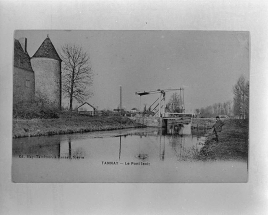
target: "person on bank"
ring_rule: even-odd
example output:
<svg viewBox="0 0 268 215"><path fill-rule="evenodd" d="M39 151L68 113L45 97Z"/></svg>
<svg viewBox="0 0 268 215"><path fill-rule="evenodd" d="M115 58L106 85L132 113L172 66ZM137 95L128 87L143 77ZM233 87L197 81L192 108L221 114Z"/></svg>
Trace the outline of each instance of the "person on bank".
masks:
<svg viewBox="0 0 268 215"><path fill-rule="evenodd" d="M218 115L216 118L216 123L212 126L213 132L214 133L216 137L216 141L218 142L219 141L218 138L218 132L221 132L222 130L222 128L224 124L220 119Z"/></svg>

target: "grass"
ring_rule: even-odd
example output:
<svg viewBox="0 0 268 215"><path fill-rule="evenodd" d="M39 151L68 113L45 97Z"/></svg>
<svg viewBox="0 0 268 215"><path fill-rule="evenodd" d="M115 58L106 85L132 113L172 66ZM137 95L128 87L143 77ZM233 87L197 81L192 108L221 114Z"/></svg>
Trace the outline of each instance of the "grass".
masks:
<svg viewBox="0 0 268 215"><path fill-rule="evenodd" d="M80 115L73 113L60 113L59 118L49 119L13 119L13 138L25 137L40 136L55 135L60 134L75 133L79 133L95 131L99 131L121 129L127 128L146 127L131 120L126 117L116 116L94 116L96 117Z"/></svg>
<svg viewBox="0 0 268 215"><path fill-rule="evenodd" d="M211 127L216 121L216 119L214 118L193 118L192 121L192 128L196 129L197 127L202 128L207 127Z"/></svg>
<svg viewBox="0 0 268 215"><path fill-rule="evenodd" d="M26 102L20 102L13 105L13 118L26 119L30 119L37 118L42 119L59 118L60 111L55 108L53 108L53 105L43 99L37 99L32 101Z"/></svg>
<svg viewBox="0 0 268 215"><path fill-rule="evenodd" d="M204 146L201 150L197 157L199 159L213 159L211 160L219 159L223 160L236 159L242 159L244 160L248 158L248 133L249 135L248 121L246 120L230 119L232 120L226 120L221 133L220 131L218 134L219 141L217 142L215 139L215 135L211 133L208 134L207 139Z"/></svg>

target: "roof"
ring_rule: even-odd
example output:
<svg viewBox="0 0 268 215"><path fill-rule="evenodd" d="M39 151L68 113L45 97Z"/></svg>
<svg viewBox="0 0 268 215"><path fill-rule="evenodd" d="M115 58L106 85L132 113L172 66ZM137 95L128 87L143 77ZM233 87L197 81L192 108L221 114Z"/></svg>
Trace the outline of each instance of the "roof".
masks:
<svg viewBox="0 0 268 215"><path fill-rule="evenodd" d="M77 109L81 107L86 104L90 106L94 109L97 109L90 104L87 102L85 102L78 107L77 108Z"/></svg>
<svg viewBox="0 0 268 215"><path fill-rule="evenodd" d="M47 35L47 37L43 42L39 48L36 52L32 57L32 58L36 58L40 57L49 58L57 60L62 61L57 52L49 37Z"/></svg>
<svg viewBox="0 0 268 215"><path fill-rule="evenodd" d="M30 60L30 57L28 53L24 51L19 41L20 40L15 39L14 44L14 66L19 68L31 71L33 71Z"/></svg>

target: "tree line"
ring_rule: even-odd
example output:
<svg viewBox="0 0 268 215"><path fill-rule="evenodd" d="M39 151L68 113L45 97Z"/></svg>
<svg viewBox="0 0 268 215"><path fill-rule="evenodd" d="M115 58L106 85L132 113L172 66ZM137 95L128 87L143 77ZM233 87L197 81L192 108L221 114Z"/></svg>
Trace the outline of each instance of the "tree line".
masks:
<svg viewBox="0 0 268 215"><path fill-rule="evenodd" d="M197 109L195 110L196 114L197 114L201 117L207 118L219 116L217 115L226 115L230 116L233 115L232 105L232 101L231 100L223 103L215 103L204 108Z"/></svg>
<svg viewBox="0 0 268 215"><path fill-rule="evenodd" d="M242 119L245 119L249 117L249 81L244 78L244 76L241 76L238 80L235 86L233 87L234 99L233 98L234 106L233 104L234 115Z"/></svg>
<svg viewBox="0 0 268 215"><path fill-rule="evenodd" d="M233 88L233 100L228 101L223 103L216 103L203 108L197 109L194 111L201 117L207 118L211 117L214 117L218 115L226 115L242 119L247 119L249 116L249 81L245 79L244 75L240 76Z"/></svg>

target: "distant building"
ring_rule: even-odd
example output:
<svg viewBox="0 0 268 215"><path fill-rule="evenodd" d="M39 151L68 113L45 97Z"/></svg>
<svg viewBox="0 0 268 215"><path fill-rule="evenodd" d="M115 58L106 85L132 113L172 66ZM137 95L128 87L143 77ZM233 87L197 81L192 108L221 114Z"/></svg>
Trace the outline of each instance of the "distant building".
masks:
<svg viewBox="0 0 268 215"><path fill-rule="evenodd" d="M60 109L61 105L61 63L62 61L57 52L49 37L47 37L33 56L32 55L31 61L32 67L35 73L35 90L36 96L40 96L44 98L48 99L52 106Z"/></svg>
<svg viewBox="0 0 268 215"><path fill-rule="evenodd" d="M96 109L95 107L94 107L90 104L86 102L82 104L78 107L77 108L78 113L83 114L91 115L95 115Z"/></svg>
<svg viewBox="0 0 268 215"><path fill-rule="evenodd" d="M35 98L35 96L43 98L49 101L52 107L59 109L61 108L61 63L62 61L57 52L49 37L47 37L36 52L31 59L27 51L27 38L22 38L14 41L14 60L13 83L13 100L14 104L21 102L30 101Z"/></svg>
<svg viewBox="0 0 268 215"><path fill-rule="evenodd" d="M139 112L137 108L133 108L129 111L132 113L136 113Z"/></svg>
<svg viewBox="0 0 268 215"><path fill-rule="evenodd" d="M115 112L124 112L126 110L122 108L123 109L117 108L112 110Z"/></svg>
<svg viewBox="0 0 268 215"><path fill-rule="evenodd" d="M31 65L30 58L30 57L27 51L27 38L23 38L19 40L15 39L14 44L14 59L13 80L13 103L16 104L20 102L28 102L34 99L35 91L35 75Z"/></svg>

